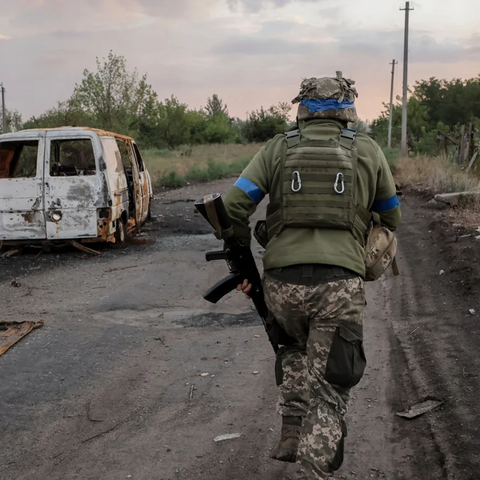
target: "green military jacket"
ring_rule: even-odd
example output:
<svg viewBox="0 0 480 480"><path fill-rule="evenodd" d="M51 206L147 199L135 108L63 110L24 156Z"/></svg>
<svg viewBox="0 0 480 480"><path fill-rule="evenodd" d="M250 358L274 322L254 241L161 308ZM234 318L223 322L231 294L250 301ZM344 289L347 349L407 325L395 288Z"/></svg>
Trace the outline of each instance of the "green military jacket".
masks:
<svg viewBox="0 0 480 480"><path fill-rule="evenodd" d="M365 276L365 250L349 230L309 228L286 228L268 242L263 260L265 270L300 264L325 264L343 267ZM282 160L287 146L284 135L277 135L262 148L246 168L237 182L230 190L225 199L226 209L232 220L236 237L249 245L251 238L251 230L249 224L249 218L255 211L258 205L269 192L275 191L281 181ZM358 134L355 143L358 153L357 201L369 211L378 212L383 225L394 231L400 223L401 215L394 180L387 162L379 146L367 136ZM341 123L331 120L318 119L307 122L301 126L302 137L311 140L327 140L340 133L340 129L345 127Z"/></svg>

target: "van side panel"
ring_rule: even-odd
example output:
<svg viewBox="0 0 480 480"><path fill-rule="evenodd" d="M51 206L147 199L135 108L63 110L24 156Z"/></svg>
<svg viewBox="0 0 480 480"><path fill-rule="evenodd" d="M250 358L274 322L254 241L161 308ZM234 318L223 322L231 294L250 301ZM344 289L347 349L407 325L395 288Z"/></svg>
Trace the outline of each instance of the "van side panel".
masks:
<svg viewBox="0 0 480 480"><path fill-rule="evenodd" d="M4 135L0 141L0 241L25 240L46 240L46 231L44 211L43 178L43 162L45 145L44 134L38 133L15 138L9 135ZM30 165L25 164L25 156L31 157L28 161Z"/></svg>

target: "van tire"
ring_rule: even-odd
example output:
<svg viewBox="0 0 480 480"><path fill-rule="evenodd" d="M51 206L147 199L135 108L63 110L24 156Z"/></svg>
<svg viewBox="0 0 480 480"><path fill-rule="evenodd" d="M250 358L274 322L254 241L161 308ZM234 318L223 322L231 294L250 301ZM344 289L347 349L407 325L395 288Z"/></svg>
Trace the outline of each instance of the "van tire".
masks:
<svg viewBox="0 0 480 480"><path fill-rule="evenodd" d="M126 226L122 218L118 218L117 221L116 230L114 234L115 241L116 242L111 244L111 247L115 249L119 249L125 247L127 240L127 233Z"/></svg>

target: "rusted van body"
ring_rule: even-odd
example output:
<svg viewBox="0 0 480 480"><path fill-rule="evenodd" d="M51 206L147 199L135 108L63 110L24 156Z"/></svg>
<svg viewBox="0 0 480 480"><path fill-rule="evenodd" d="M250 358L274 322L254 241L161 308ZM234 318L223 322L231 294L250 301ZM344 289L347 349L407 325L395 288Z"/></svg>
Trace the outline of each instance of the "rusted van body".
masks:
<svg viewBox="0 0 480 480"><path fill-rule="evenodd" d="M132 138L97 129L64 127L65 128L27 130L0 135L0 243L8 245L25 243L29 244L73 240L84 242L109 242L117 245L124 243L127 234L136 232L149 216L152 191L150 177L137 146Z"/></svg>

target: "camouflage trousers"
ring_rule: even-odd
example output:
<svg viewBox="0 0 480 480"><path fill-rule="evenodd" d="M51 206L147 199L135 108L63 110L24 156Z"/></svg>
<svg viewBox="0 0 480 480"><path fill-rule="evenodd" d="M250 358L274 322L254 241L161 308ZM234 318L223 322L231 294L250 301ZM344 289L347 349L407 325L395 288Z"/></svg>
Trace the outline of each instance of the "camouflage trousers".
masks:
<svg viewBox="0 0 480 480"><path fill-rule="evenodd" d="M302 473L299 478L307 480L328 480L332 472L340 468L343 460L343 440L346 435L345 417L350 390L361 378L365 364L356 366L356 378L352 378L352 372L342 364L342 357L349 358L352 354L349 347L357 348L356 359L363 357L362 333L365 302L364 280L350 273L342 276L343 269L323 266L325 270L324 278L311 281L288 282L280 275L275 277L267 271L264 277L265 298L269 309L285 332L296 342L281 348L277 354L276 374L280 395L278 411L283 417L302 416L302 432L298 453L298 462L302 467ZM345 343L347 350L343 351L339 332L347 339ZM335 376L335 368L346 371ZM331 353L338 350L340 346L340 355Z"/></svg>

